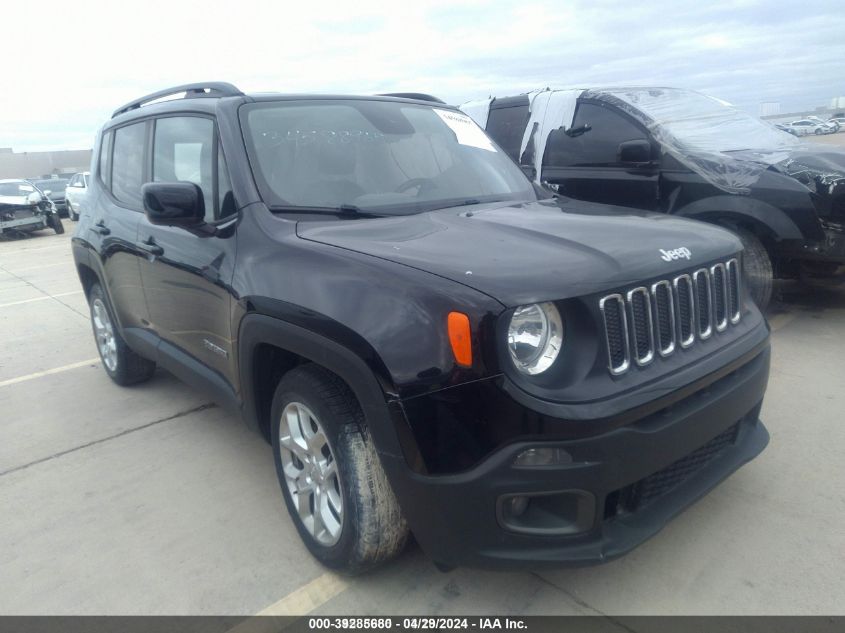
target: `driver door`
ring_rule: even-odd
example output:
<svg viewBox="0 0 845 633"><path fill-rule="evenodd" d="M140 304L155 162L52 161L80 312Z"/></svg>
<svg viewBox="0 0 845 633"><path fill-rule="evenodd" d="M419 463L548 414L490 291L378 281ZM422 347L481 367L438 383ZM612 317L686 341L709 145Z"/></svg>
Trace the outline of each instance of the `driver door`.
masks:
<svg viewBox="0 0 845 633"><path fill-rule="evenodd" d="M602 203L654 210L658 207L659 165L657 147L651 140L647 131L631 118L600 102L579 101L572 126L569 130L555 130L549 137L543 158L542 181L569 197Z"/></svg>

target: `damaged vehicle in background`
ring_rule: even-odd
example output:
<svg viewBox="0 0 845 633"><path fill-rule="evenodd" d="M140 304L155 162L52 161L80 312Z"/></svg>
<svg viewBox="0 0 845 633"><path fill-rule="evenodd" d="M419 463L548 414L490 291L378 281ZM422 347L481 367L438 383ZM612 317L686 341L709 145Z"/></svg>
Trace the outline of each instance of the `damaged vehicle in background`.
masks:
<svg viewBox="0 0 845 633"><path fill-rule="evenodd" d="M52 201L60 215L66 217L69 215L68 208L65 197L65 191L68 184L68 179L58 178L36 180L31 178L30 182L34 185L45 195Z"/></svg>
<svg viewBox="0 0 845 633"><path fill-rule="evenodd" d="M58 234L64 233L64 229L56 207L46 195L30 182L22 180L0 180L0 235L18 235L25 234L48 227L53 229Z"/></svg>
<svg viewBox="0 0 845 633"><path fill-rule="evenodd" d="M773 277L831 276L845 263L845 152L828 145L806 145L789 134L718 99L692 91L672 88L623 87L619 88L551 90L465 103L461 108L475 119L533 180L569 197L611 204L620 204L705 221L728 228L737 234L745 246L744 262L751 294L762 309L771 299Z"/></svg>

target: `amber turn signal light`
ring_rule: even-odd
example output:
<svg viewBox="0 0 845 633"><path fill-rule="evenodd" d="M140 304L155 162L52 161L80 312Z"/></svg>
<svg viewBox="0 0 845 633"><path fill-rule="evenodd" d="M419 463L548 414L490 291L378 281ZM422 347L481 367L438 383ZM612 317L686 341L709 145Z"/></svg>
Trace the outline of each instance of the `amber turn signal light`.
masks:
<svg viewBox="0 0 845 633"><path fill-rule="evenodd" d="M472 365L472 350L470 324L468 316L459 312L450 312L448 316L448 330L450 343L452 348L453 354L458 365L468 367Z"/></svg>

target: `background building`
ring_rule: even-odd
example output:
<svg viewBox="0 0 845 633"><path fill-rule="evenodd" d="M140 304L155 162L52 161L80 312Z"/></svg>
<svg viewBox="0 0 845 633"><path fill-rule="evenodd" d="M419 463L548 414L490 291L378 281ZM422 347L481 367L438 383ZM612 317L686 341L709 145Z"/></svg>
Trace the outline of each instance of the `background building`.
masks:
<svg viewBox="0 0 845 633"><path fill-rule="evenodd" d="M780 115L780 102L765 102L760 104L759 111L759 116L764 117L769 116Z"/></svg>
<svg viewBox="0 0 845 633"><path fill-rule="evenodd" d="M40 152L26 152L16 153L10 148L0 148L0 178L49 178L55 176L67 176L82 171L89 171L92 154L92 150L71 150Z"/></svg>

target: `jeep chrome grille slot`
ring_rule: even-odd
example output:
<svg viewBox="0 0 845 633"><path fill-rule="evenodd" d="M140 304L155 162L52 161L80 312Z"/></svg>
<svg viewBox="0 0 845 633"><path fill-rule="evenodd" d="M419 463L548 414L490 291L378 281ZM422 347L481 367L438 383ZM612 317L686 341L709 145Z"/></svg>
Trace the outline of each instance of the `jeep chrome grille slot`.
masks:
<svg viewBox="0 0 845 633"><path fill-rule="evenodd" d="M667 356L675 350L675 316L672 286L668 280L662 280L652 285L651 292L654 305L653 310L657 348L658 353L662 356Z"/></svg>
<svg viewBox="0 0 845 633"><path fill-rule="evenodd" d="M687 273L674 279L675 296L678 308L677 307L679 342L682 348L686 348L693 344L695 340L696 319L695 318L695 304L693 290L692 278Z"/></svg>
<svg viewBox="0 0 845 633"><path fill-rule="evenodd" d="M728 322L728 300L729 302L726 269L725 264L719 263L711 267L710 272L712 284L712 313L715 327L717 332L722 332L727 328Z"/></svg>
<svg viewBox="0 0 845 633"><path fill-rule="evenodd" d="M712 324L712 295L710 281L710 275L707 269L702 268L694 272L692 276L695 293L694 293L696 309L697 332L700 339L704 340L710 337L713 331Z"/></svg>
<svg viewBox="0 0 845 633"><path fill-rule="evenodd" d="M601 298L599 306L604 322L605 334L607 346L610 372L615 375L621 374L628 370L630 363L630 349L625 304L622 295L615 294Z"/></svg>
<svg viewBox="0 0 845 633"><path fill-rule="evenodd" d="M650 297L648 291L644 286L628 291L627 300L630 311L631 321L632 344L634 359L638 365L642 366L651 362L654 357L654 331Z"/></svg>
<svg viewBox="0 0 845 633"><path fill-rule="evenodd" d="M738 259L731 259L726 263L728 294L728 313L731 324L735 324L739 322L741 314L741 290L740 283L741 277L739 267Z"/></svg>
<svg viewBox="0 0 845 633"><path fill-rule="evenodd" d="M669 357L679 349L688 349L698 340L705 340L739 322L741 317L741 272L737 258L688 273L681 274L673 278L656 281L648 288L642 286L603 297L599 302L607 346L609 371L615 376L627 372L633 363L642 367L652 362L656 356Z"/></svg>

